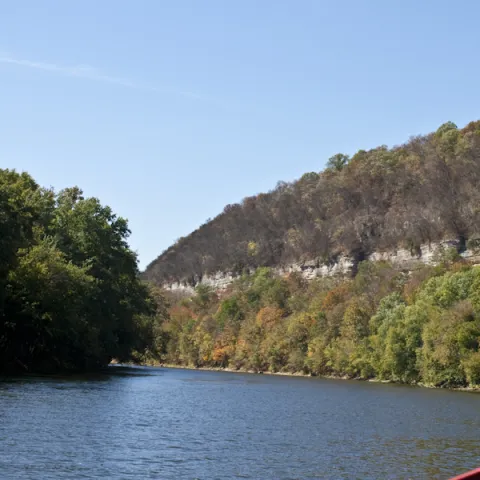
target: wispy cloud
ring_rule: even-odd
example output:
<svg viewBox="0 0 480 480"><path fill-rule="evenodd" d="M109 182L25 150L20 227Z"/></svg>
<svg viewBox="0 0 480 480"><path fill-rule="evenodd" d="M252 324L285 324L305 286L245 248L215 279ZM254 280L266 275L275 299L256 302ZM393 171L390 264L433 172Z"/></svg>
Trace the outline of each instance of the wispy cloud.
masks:
<svg viewBox="0 0 480 480"><path fill-rule="evenodd" d="M0 54L0 64L8 64L15 66L50 72L61 76L80 78L92 81L117 85L126 88L159 93L164 94L172 94L199 100L209 100L207 97L193 92L182 90L148 85L126 78L108 75L103 73L98 69L89 65L84 65L68 66L16 58L10 55Z"/></svg>

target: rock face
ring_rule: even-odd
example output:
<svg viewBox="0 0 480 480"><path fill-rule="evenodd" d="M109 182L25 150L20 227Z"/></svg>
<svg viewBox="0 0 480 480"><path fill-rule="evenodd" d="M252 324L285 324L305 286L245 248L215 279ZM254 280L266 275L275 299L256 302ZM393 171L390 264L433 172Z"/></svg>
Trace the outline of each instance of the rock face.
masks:
<svg viewBox="0 0 480 480"><path fill-rule="evenodd" d="M399 249L381 252L374 252L364 259L371 261L386 261L402 269L409 270L424 264L435 264L441 252L453 248L460 252L460 256L472 263L480 262L480 254L467 249L462 249L461 243L456 240L445 240L443 241L423 245L415 252L405 249ZM282 276L298 271L305 279L310 280L319 277L341 275L346 275L352 272L356 265L356 260L348 256L341 256L331 263L322 263L319 259L295 263L285 266L274 267L273 270L277 275ZM217 290L224 290L238 277L232 272L218 272L211 275L206 275L199 279L193 284L185 281L162 285L166 290L187 294L193 294L196 286L202 284Z"/></svg>

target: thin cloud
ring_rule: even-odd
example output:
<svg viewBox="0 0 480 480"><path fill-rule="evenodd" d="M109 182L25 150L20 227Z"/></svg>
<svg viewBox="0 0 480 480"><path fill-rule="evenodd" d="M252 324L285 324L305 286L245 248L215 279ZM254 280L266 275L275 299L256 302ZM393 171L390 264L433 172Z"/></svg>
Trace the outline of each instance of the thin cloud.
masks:
<svg viewBox="0 0 480 480"><path fill-rule="evenodd" d="M99 70L89 65L85 65L67 66L49 63L20 59L7 55L0 55L0 64L8 64L16 66L45 71L69 77L81 78L93 81L117 85L126 88L165 94L174 94L198 100L209 100L204 96L193 92L159 87L142 84L126 78L118 77L104 74Z"/></svg>

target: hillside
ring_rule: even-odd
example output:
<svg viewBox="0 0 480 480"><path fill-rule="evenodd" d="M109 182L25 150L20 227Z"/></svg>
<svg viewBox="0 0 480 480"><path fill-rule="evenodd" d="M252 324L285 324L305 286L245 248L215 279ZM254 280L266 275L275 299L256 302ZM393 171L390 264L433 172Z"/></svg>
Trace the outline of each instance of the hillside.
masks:
<svg viewBox="0 0 480 480"><path fill-rule="evenodd" d="M193 296L180 298L171 305L168 316L160 327L161 355L151 360L171 364L261 372L296 373L421 384L439 387L480 387L480 266L473 267L450 251L436 266L420 265L408 275L386 262L361 262L354 278L338 277L320 277L307 282L297 273L281 278L266 267L258 268L253 275L240 275L224 292L216 292L204 285L199 285Z"/></svg>
<svg viewBox="0 0 480 480"><path fill-rule="evenodd" d="M352 158L340 153L330 158L324 172L309 172L293 183L280 182L271 192L246 198L239 204L227 205L222 213L187 236L180 239L149 265L142 276L160 285L180 281L195 283L204 276L219 271L237 273L261 266L279 266L305 260L320 259L324 262L333 262L341 255L346 255L359 262L372 253L397 248L405 248L413 252L419 251L422 245L448 238L457 238L461 250L468 242L473 245L480 235L480 192L478 188L480 177L480 120L460 129L452 122L444 123L435 133L411 138L407 143L389 149L385 145L368 151L360 150Z"/></svg>

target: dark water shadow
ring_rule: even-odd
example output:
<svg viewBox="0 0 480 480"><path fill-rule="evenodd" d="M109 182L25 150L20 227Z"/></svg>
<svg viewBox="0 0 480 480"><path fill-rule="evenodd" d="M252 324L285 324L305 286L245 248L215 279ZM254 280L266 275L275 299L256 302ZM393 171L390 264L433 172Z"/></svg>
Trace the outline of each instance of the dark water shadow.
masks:
<svg viewBox="0 0 480 480"><path fill-rule="evenodd" d="M66 382L70 383L93 382L107 382L116 377L146 377L164 375L160 369L150 370L144 367L140 367L127 365L110 365L97 371L82 373L33 374L27 374L19 376L0 376L0 386L8 384L25 384L42 382L47 383L59 383Z"/></svg>

